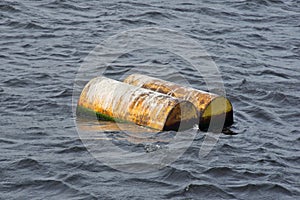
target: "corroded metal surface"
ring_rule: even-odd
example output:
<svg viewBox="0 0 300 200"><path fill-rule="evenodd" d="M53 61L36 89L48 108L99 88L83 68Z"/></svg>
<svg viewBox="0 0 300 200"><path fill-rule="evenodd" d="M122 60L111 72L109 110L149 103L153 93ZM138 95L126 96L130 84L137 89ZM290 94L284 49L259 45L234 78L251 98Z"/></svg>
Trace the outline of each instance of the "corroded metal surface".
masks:
<svg viewBox="0 0 300 200"><path fill-rule="evenodd" d="M197 110L192 103L163 94L131 85L121 82L103 77L98 77L91 80L84 88L80 96L78 104L78 109L85 109L94 112L99 116L105 119L126 121L160 130L178 130L179 128L191 128L196 123L197 117Z"/></svg>
<svg viewBox="0 0 300 200"><path fill-rule="evenodd" d="M227 98L203 91L188 87L183 86L170 82L140 74L132 74L125 79L124 82L132 85L162 93L178 98L192 102L196 107L200 113L199 126L200 129L207 129L212 119L216 122L224 124L224 126L230 126L233 122L233 113L232 106L230 102Z"/></svg>

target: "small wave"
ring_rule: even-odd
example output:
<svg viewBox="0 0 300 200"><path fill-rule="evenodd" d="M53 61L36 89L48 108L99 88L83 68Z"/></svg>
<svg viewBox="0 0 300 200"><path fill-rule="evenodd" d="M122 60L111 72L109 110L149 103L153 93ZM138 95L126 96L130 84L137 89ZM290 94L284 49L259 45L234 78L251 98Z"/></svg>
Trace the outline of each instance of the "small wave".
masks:
<svg viewBox="0 0 300 200"><path fill-rule="evenodd" d="M252 45L243 43L244 42L238 41L240 42L233 41L229 41L228 44L233 45L242 49L256 49L256 47Z"/></svg>
<svg viewBox="0 0 300 200"><path fill-rule="evenodd" d="M80 193L80 191L74 188L70 185L59 180L44 179L40 179L38 180L29 180L19 184L19 187L24 189L30 188L30 189L43 191L43 193L47 194L47 191L52 191L52 196L57 195L68 194L74 197L78 197L77 195L81 194Z"/></svg>
<svg viewBox="0 0 300 200"><path fill-rule="evenodd" d="M229 144L226 144L226 143L222 145L220 149L221 151L226 152L235 152L239 151L239 148L237 148Z"/></svg>
<svg viewBox="0 0 300 200"><path fill-rule="evenodd" d="M272 70L268 69L266 70L264 70L257 73L257 75L262 76L264 76L269 75L278 77L286 79L289 79L289 76L283 73L276 72Z"/></svg>
<svg viewBox="0 0 300 200"><path fill-rule="evenodd" d="M268 41L268 39L264 36L258 33L251 33L247 35L247 38L249 38L262 41Z"/></svg>
<svg viewBox="0 0 300 200"><path fill-rule="evenodd" d="M279 118L278 116L271 112L266 109L262 109L259 107L255 106L251 106L251 109L248 109L248 114L251 114L253 118L257 121L261 122L262 123L266 122L267 123L270 125L270 122L273 122L273 125L282 125L283 123Z"/></svg>
<svg viewBox="0 0 300 200"><path fill-rule="evenodd" d="M135 7L151 7L151 5L149 4L138 2L126 1L122 1L118 3L128 4L131 5Z"/></svg>
<svg viewBox="0 0 300 200"><path fill-rule="evenodd" d="M34 73L32 74L28 74L28 76L29 76L33 79L45 81L48 80L52 80L52 76L46 73Z"/></svg>
<svg viewBox="0 0 300 200"><path fill-rule="evenodd" d="M16 6L5 4L0 4L0 8L1 12L11 12L15 13L16 12L20 12L20 10L15 7Z"/></svg>
<svg viewBox="0 0 300 200"><path fill-rule="evenodd" d="M83 6L79 6L79 4L76 4L62 0L55 0L53 1L45 4L41 4L40 7L53 8L63 8L67 10L82 11L86 11L90 9L90 7L89 6L85 7Z"/></svg>
<svg viewBox="0 0 300 200"><path fill-rule="evenodd" d="M45 29L50 29L47 27L43 27L45 26L40 25L36 22L30 21L32 22L24 23L18 21L8 20L5 23L5 25L10 26L16 28L32 29L40 30Z"/></svg>
<svg viewBox="0 0 300 200"><path fill-rule="evenodd" d="M32 47L32 45L28 43L21 46L24 48L28 48Z"/></svg>
<svg viewBox="0 0 300 200"><path fill-rule="evenodd" d="M63 98L72 96L72 91L69 89L65 89L61 91L56 94L51 95L50 98Z"/></svg>
<svg viewBox="0 0 300 200"><path fill-rule="evenodd" d="M217 199L215 198L222 199L233 199L237 198L235 196L231 194L226 192L217 186L210 184L195 184L191 183L193 184L189 184L183 189L178 190L170 193L166 195L166 198L186 197L191 198L199 199L203 198L208 199Z"/></svg>
<svg viewBox="0 0 300 200"><path fill-rule="evenodd" d="M92 173L101 172L116 172L116 170L107 166L108 165L101 165L97 160L93 160L89 162L80 163L75 165L76 164L72 163L68 164L72 167L76 167L78 169L82 170L86 172L94 172Z"/></svg>
<svg viewBox="0 0 300 200"><path fill-rule="evenodd" d="M232 4L235 8L239 8L240 10L244 10L257 11L257 9L259 9L263 8L267 6L272 6L269 4L276 3L283 3L282 1L278 0L255 0L251 1L238 1Z"/></svg>
<svg viewBox="0 0 300 200"><path fill-rule="evenodd" d="M29 158L24 158L26 159L22 159L16 162L15 165L16 165L15 168L23 168L38 169L42 167L42 166L37 160Z"/></svg>
<svg viewBox="0 0 300 200"><path fill-rule="evenodd" d="M277 158L277 161L276 159L269 156L265 157L267 158L263 158L256 161L258 163L262 165L270 166L275 167L275 166L280 167L289 167L284 163L280 162Z"/></svg>
<svg viewBox="0 0 300 200"><path fill-rule="evenodd" d="M278 0L255 0L254 2L258 4L262 4L270 6L273 4L284 4L284 1Z"/></svg>
<svg viewBox="0 0 300 200"><path fill-rule="evenodd" d="M208 174L212 175L216 177L225 176L232 176L238 173L231 168L227 167L214 167L209 169L208 169L202 173L207 174Z"/></svg>
<svg viewBox="0 0 300 200"><path fill-rule="evenodd" d="M3 82L3 83L9 87L23 87L31 85L32 85L35 83L31 80L25 79L15 78L11 78L13 79L9 79Z"/></svg>
<svg viewBox="0 0 300 200"><path fill-rule="evenodd" d="M166 187L173 186L173 184L164 183L164 182L157 180L148 179L140 178L130 178L123 182L126 184L130 183L133 184L146 184L150 186L157 187Z"/></svg>
<svg viewBox="0 0 300 200"><path fill-rule="evenodd" d="M179 184L179 185L183 183L190 182L192 180L196 179L188 170L184 170L178 169L171 167L173 168L168 169L166 175L165 173L162 177L163 180L173 184L175 183Z"/></svg>
<svg viewBox="0 0 300 200"><path fill-rule="evenodd" d="M64 177L64 181L68 183L73 183L75 184L85 179L85 178L82 174L78 173L69 175L65 178Z"/></svg>
<svg viewBox="0 0 300 200"><path fill-rule="evenodd" d="M33 112L31 111L38 112L42 112L44 113L46 109L47 111L47 113L56 112L54 111L60 109L62 112L62 109L67 109L68 107L69 106L63 107L59 104L59 102L53 100L47 99L36 99L38 100L32 99L34 100L30 100L26 102L25 102L24 106L20 106L19 104L17 110L20 111L27 111Z"/></svg>
<svg viewBox="0 0 300 200"><path fill-rule="evenodd" d="M15 141L6 139L1 139L0 137L0 144L16 144L16 142Z"/></svg>
<svg viewBox="0 0 300 200"><path fill-rule="evenodd" d="M186 13L189 12L195 12L195 9L193 8L189 8L177 7L172 9L175 11L182 12Z"/></svg>
<svg viewBox="0 0 300 200"><path fill-rule="evenodd" d="M290 190L279 184L273 183L250 183L246 184L237 186L233 186L229 187L231 189L237 192L241 192L245 194L243 195L247 195L244 193L251 193L252 195L256 194L257 195L256 198L268 195L273 196L275 192L276 193L287 195L292 195L292 193Z"/></svg>
<svg viewBox="0 0 300 200"><path fill-rule="evenodd" d="M188 2L185 2L178 4L181 5L193 6L196 4L194 3Z"/></svg>
<svg viewBox="0 0 300 200"><path fill-rule="evenodd" d="M127 19L123 18L119 20L120 22L128 24L132 24L145 25L157 25L156 23L151 21L138 19L133 20L129 19Z"/></svg>
<svg viewBox="0 0 300 200"><path fill-rule="evenodd" d="M17 27L20 26L20 22L17 21L7 20L5 23L6 27L7 26Z"/></svg>
<svg viewBox="0 0 300 200"><path fill-rule="evenodd" d="M244 177L249 177L250 179L255 178L259 178L266 177L267 175L267 174L259 172L256 172L248 171L247 170L245 171L241 173L240 172L241 177L246 178Z"/></svg>
<svg viewBox="0 0 300 200"><path fill-rule="evenodd" d="M77 153L83 151L87 151L87 149L83 146L75 146L73 147L67 148L63 150L56 152L60 154L65 153Z"/></svg>
<svg viewBox="0 0 300 200"><path fill-rule="evenodd" d="M33 22L30 22L25 25L24 26L25 29L48 29L48 28Z"/></svg>
<svg viewBox="0 0 300 200"><path fill-rule="evenodd" d="M273 30L269 27L263 26L255 26L252 28L259 31L270 32Z"/></svg>
<svg viewBox="0 0 300 200"><path fill-rule="evenodd" d="M253 92L257 94L256 96L255 99L256 99L263 103L272 107L278 107L275 105L284 104L289 104L289 101L290 97L286 95L282 92L278 91L271 91L269 92L265 91L263 92L259 92L261 94L258 94L259 93L257 92Z"/></svg>
<svg viewBox="0 0 300 200"><path fill-rule="evenodd" d="M132 15L127 16L130 17L134 17L132 18L141 17L146 17L150 19L173 19L177 17L169 13L163 13L159 11L147 11L145 12L144 12L140 14Z"/></svg>
<svg viewBox="0 0 300 200"><path fill-rule="evenodd" d="M54 53L50 55L51 57L60 58L67 58L71 55L67 54L58 53Z"/></svg>

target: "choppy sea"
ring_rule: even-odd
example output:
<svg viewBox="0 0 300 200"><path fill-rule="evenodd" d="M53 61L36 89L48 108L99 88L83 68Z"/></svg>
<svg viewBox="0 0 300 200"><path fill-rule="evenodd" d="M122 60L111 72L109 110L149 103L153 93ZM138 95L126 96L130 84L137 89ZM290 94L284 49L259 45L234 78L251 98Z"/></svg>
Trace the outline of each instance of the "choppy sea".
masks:
<svg viewBox="0 0 300 200"><path fill-rule="evenodd" d="M195 1L151 1L41 0L0 0L0 102L0 199L258 199L300 199L300 91L300 0L259 0L247 1L241 0ZM78 131L77 120L72 111L72 99L74 84L80 68L89 54L99 44L108 38L126 30L155 27L176 31L200 44L210 56L219 69L227 96L233 104L235 122L231 128L236 135L218 134L219 139L209 153L204 158L198 155L206 134L198 130L193 142L179 158L166 166L149 172L139 173L132 173L116 169L96 158L87 148ZM185 61L169 52L163 52L162 48L134 51L122 56L105 72L108 77L119 79L121 75L134 67L144 73L153 72L146 66L158 66L160 78L174 77L173 68L186 76L192 87L205 90L204 78L193 72ZM116 130L111 138L120 147L128 151L160 151L151 147L153 141L130 140L130 136L121 137ZM96 126L90 121L84 121L90 129ZM167 146L167 144L155 143L153 147Z"/></svg>

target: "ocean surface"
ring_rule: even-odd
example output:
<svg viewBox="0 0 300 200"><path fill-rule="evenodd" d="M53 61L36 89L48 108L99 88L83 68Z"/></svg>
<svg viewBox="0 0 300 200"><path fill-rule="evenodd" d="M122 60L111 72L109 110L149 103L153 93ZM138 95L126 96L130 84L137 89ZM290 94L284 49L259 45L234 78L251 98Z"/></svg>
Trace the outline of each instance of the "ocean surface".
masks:
<svg viewBox="0 0 300 200"><path fill-rule="evenodd" d="M152 0L138 1L21 0L0 0L0 102L0 199L203 199L300 199L300 91L300 0L209 1L156 1ZM82 87L89 79L81 80L82 66L96 46L110 37L125 31L153 27L175 31L196 42L208 53L220 72L227 96L233 104L235 122L230 129L236 135L217 134L191 130L195 134L194 139L184 153L166 166L145 172L136 173L118 169L96 158L81 138L83 133L78 126L79 121L85 131L93 136L109 134L110 142L127 152L155 152L168 147L168 142L164 142L164 138L172 138L177 133L169 132L153 134L150 141L145 131L141 140L139 134L122 136L122 131L115 130L107 131L111 124L101 128L97 122L87 119L78 119L73 111L77 93L74 89L77 83ZM163 79L175 80L175 75L184 75L192 87L206 90L205 77L196 73L188 62L173 52L164 51L162 47L141 49L122 55L109 66L97 66L88 78L103 74L111 78L120 79L132 71L156 75ZM200 156L199 152L207 134L219 138L207 156ZM183 144L175 142L174 146L181 148ZM164 38L156 38L159 42L164 42Z"/></svg>

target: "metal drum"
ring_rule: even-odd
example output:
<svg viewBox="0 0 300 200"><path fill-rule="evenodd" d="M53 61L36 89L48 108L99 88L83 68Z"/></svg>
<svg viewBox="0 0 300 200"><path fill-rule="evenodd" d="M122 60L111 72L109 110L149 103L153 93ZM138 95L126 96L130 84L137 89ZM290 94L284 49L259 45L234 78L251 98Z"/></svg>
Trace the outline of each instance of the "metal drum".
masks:
<svg viewBox="0 0 300 200"><path fill-rule="evenodd" d="M79 98L77 110L78 113L88 113L96 115L100 119L107 120L132 122L136 124L160 130L174 130L176 131L191 128L197 123L198 115L197 108L191 103L187 101L172 97L168 95L141 88L111 79L104 77L97 77L88 82L84 88Z"/></svg>
<svg viewBox="0 0 300 200"><path fill-rule="evenodd" d="M125 79L124 82L132 85L148 89L168 95L174 97L189 101L195 105L199 112L199 129L206 130L210 126L210 122L215 128L222 128L233 124L233 110L231 102L225 97L188 87L183 86L170 82L140 74L132 74Z"/></svg>

